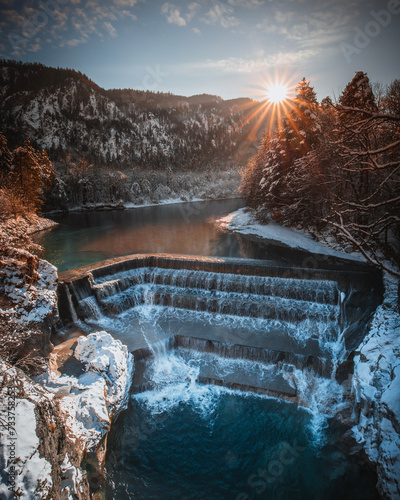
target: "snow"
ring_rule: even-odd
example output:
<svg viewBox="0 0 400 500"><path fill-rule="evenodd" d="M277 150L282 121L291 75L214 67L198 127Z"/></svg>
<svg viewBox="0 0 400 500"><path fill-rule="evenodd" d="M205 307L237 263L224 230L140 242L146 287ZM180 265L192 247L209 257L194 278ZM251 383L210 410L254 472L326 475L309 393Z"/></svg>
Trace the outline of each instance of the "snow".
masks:
<svg viewBox="0 0 400 500"><path fill-rule="evenodd" d="M83 475L80 469L74 466L73 466L67 453L65 458L61 465L61 470L62 472L61 477L62 481L61 486L62 496L62 500L75 500L78 496L78 485L82 483Z"/></svg>
<svg viewBox="0 0 400 500"><path fill-rule="evenodd" d="M314 240L305 232L284 227L272 221L265 225L260 224L256 222L251 212L247 208L242 208L216 221L217 227L244 235L255 236L268 242L289 247L308 251L314 253L348 259L358 261L363 261L363 258L358 254L350 254L336 250Z"/></svg>
<svg viewBox="0 0 400 500"><path fill-rule="evenodd" d="M39 277L36 283L29 285L25 283L19 269L19 262L9 258L3 258L3 261L6 265L3 270L3 279L2 288L3 292L13 303L13 307L5 312L13 316L15 321L26 324L27 323L40 322L53 313L57 306L57 294L56 294L58 278L56 267L44 260L39 261L37 270Z"/></svg>
<svg viewBox="0 0 400 500"><path fill-rule="evenodd" d="M59 401L61 409L65 416L65 422L70 439L75 442L79 450L95 450L100 441L107 433L111 424L112 417L117 415L126 403L134 368L133 357L128 351L127 347L106 332L91 333L88 337L82 336L78 338L74 354L75 358L84 364L86 372L78 377L64 375L60 376L55 372L49 372L46 385L48 389L61 396ZM66 391L59 390L66 387Z"/></svg>
<svg viewBox="0 0 400 500"><path fill-rule="evenodd" d="M358 349L359 353L355 358L355 370L353 380L353 390L360 409L359 421L352 429L357 442L362 443L367 454L371 460L377 464L377 468L380 488L388 498L396 499L400 498L400 362L400 315L397 309L397 280L385 273L385 295L383 303L377 308L368 334Z"/></svg>
<svg viewBox="0 0 400 500"><path fill-rule="evenodd" d="M39 439L36 434L35 403L46 397L45 391L39 391L30 383L26 379L18 380L17 371L0 360L1 382L6 382L0 392L0 416L3 422L9 422L8 427L2 425L0 435L0 476L2 480L0 484L0 498L5 500L17 498L24 500L31 500L46 498L52 487L51 464L39 455ZM20 397L19 390L15 391L16 397L10 399L7 389L17 382L21 382L23 398ZM10 462L11 450L8 446L13 443L13 426L15 430L15 460ZM8 481L14 476L12 467L15 467L15 484L11 490L7 489L12 485ZM9 417L15 413L15 426L11 424ZM36 492L37 487L41 494Z"/></svg>

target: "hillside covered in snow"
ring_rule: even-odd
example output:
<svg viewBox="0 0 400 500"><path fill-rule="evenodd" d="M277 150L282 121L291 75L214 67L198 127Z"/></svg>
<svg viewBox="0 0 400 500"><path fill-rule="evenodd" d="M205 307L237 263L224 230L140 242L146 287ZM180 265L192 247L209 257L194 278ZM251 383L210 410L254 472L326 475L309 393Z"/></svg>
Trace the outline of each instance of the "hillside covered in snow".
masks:
<svg viewBox="0 0 400 500"><path fill-rule="evenodd" d="M243 166L256 149L260 134L251 133L255 124L259 121L264 105L246 98L225 101L220 97L206 94L192 97L177 96L172 94L130 90L104 90L84 75L73 70L49 68L39 64L25 64L0 60L0 97L1 129L11 146L22 142L28 137L35 147L45 149L54 163L61 163L66 154L71 154L75 159L82 157L99 166L106 165L120 170L135 167L181 170L201 169L209 165L219 165L230 162ZM264 128L260 122L260 132Z"/></svg>

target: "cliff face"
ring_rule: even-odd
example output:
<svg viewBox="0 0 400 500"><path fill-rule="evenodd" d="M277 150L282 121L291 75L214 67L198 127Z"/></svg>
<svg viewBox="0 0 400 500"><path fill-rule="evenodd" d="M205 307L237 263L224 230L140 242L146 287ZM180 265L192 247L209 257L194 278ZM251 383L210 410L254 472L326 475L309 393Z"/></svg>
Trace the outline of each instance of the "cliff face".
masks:
<svg viewBox="0 0 400 500"><path fill-rule="evenodd" d="M371 461L376 463L379 481L378 487L385 498L400 499L400 351L399 347L400 335L400 316L398 308L397 289L397 281L389 276L385 276L385 297L382 305L378 307L373 319L369 333L361 345L355 358L355 371L353 381L353 385L357 403L358 423L352 430L358 443L362 445Z"/></svg>
<svg viewBox="0 0 400 500"><path fill-rule="evenodd" d="M20 498L24 500L43 499L61 500L61 498L68 498L76 500L89 500L89 491L86 477L79 472L79 458L74 445L67 437L63 416L56 397L40 385L34 382L20 370L0 360L0 392L2 425L0 435L0 497L6 499ZM71 495L66 497L61 496L61 491L69 486ZM69 479L74 476L73 485Z"/></svg>
<svg viewBox="0 0 400 500"><path fill-rule="evenodd" d="M51 369L41 377L42 384L36 383L20 370L0 360L0 417L2 425L0 436L0 497L12 500L17 495L24 500L38 499L67 500L86 500L90 498L87 476L80 468L83 457L91 456L91 462L96 468L93 481L98 481L106 450L105 439L113 419L123 407L129 392L133 369L133 356L127 352L127 348L104 332L78 338L73 356L82 366L81 376L62 375ZM57 359L53 358L53 369L57 364Z"/></svg>
<svg viewBox="0 0 400 500"><path fill-rule="evenodd" d="M27 137L37 146L47 150L52 160L60 160L66 152L76 157L84 157L98 165L111 164L121 169L142 166L157 168L189 169L226 161L245 162L255 151L259 137L249 134L261 115L252 116L255 111L262 111L263 105L249 99L225 101L217 97L208 95L188 97L150 92L141 92L128 89L105 91L83 75L74 71L49 68L36 64L20 64L12 62L0 61L0 110L2 117L0 129L12 143L20 143ZM265 115L259 128L260 134L267 122Z"/></svg>

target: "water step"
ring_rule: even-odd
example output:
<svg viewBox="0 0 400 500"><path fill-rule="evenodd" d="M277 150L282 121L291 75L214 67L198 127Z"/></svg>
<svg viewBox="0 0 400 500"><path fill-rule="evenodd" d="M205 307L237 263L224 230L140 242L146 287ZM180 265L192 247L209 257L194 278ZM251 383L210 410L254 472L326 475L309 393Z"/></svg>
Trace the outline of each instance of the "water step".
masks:
<svg viewBox="0 0 400 500"><path fill-rule="evenodd" d="M317 356L297 354L292 351L284 351L274 350L266 348L235 344L229 344L215 340L211 340L179 335L175 335L169 344L173 349L187 349L216 355L226 359L244 359L255 362L259 362L278 365L283 363L292 365L301 370L311 368L318 376L329 377L332 372L332 361ZM135 356L135 360L139 359L145 355L144 351L139 351Z"/></svg>
<svg viewBox="0 0 400 500"><path fill-rule="evenodd" d="M198 271L149 268L140 268L94 279L94 290L99 299L107 297L125 290L133 285L147 283L184 288L189 288L227 292L232 292L257 295L288 298L328 304L337 304L338 300L337 282L327 280L311 280L287 278L212 273L203 271Z"/></svg>
<svg viewBox="0 0 400 500"><path fill-rule="evenodd" d="M198 356L193 358L191 353L186 353L180 350L176 351L170 351L171 355L175 355L175 352L179 353L187 362L198 363L199 371L196 381L197 383L223 386L232 389L283 398L292 401L297 401L297 392L285 379L281 370L272 364L256 363L240 360L229 360L213 355L203 354L201 358ZM136 394L150 390L155 390L159 388L151 378L151 370L149 371L151 360L139 359L135 362L135 371L131 387L131 393ZM179 382L185 382L187 379L183 379Z"/></svg>
<svg viewBox="0 0 400 500"><path fill-rule="evenodd" d="M291 322L296 324L304 320L328 322L338 322L340 314L340 307L336 305L284 298L280 297L262 296L254 294L243 294L235 292L230 293L203 289L190 289L161 285L136 285L124 291L100 300L100 306L104 313L112 316L123 312L142 303L152 305L158 305L183 309L212 312L220 314L275 319Z"/></svg>

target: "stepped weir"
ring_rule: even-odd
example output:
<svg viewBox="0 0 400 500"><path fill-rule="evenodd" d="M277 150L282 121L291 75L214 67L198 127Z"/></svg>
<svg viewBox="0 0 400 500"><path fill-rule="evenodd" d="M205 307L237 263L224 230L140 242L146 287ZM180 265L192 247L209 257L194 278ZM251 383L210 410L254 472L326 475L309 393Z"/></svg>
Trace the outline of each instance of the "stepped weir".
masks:
<svg viewBox="0 0 400 500"><path fill-rule="evenodd" d="M365 335L369 320L380 300L382 285L381 273L367 265L330 270L272 266L259 260L162 255L132 255L61 273L58 286L60 329L73 322L85 331L103 328L122 340L135 355L136 366L132 390L138 393L153 387L155 382L148 377L148 363L152 358L172 351L189 360L195 355L200 367L196 381L273 395L297 401L298 393L285 375L288 370L310 370L320 377L334 377L338 380L345 380L351 371L351 355Z"/></svg>

